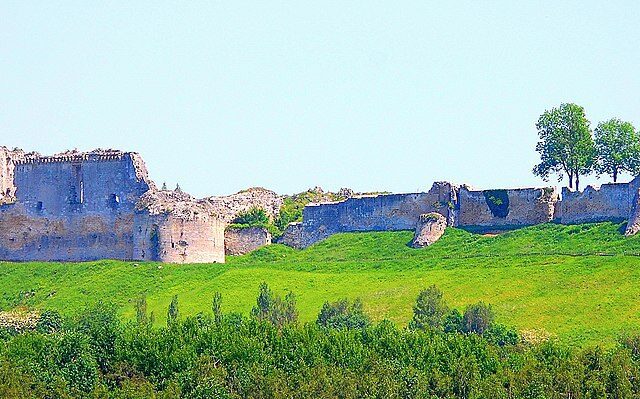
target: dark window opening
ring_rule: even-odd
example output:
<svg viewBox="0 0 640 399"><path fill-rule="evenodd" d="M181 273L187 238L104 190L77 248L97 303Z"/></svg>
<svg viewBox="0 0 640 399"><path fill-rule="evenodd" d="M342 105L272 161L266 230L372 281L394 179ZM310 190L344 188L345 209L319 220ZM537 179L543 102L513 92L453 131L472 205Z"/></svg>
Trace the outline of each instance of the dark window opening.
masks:
<svg viewBox="0 0 640 399"><path fill-rule="evenodd" d="M36 210L38 211L42 211L43 209L43 203L42 201L38 201L36 206Z"/></svg>
<svg viewBox="0 0 640 399"><path fill-rule="evenodd" d="M75 184L71 188L72 192L71 197L71 204L84 204L84 185L81 166L80 164L75 164L77 165L73 165L73 169L75 176Z"/></svg>
<svg viewBox="0 0 640 399"><path fill-rule="evenodd" d="M120 199L118 195L116 194L111 194L109 200L109 207L113 208L111 209L115 209L118 207L120 203Z"/></svg>

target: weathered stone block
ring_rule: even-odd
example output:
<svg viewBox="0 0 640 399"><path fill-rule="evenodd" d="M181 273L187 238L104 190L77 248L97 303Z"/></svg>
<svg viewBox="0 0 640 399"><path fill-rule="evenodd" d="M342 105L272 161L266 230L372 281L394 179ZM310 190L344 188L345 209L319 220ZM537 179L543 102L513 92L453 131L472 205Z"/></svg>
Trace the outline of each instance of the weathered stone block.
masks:
<svg viewBox="0 0 640 399"><path fill-rule="evenodd" d="M447 221L445 217L438 213L429 213L421 215L417 224L413 241L412 242L412 247L416 248L420 248L432 245L434 243L441 238L444 233L447 226Z"/></svg>

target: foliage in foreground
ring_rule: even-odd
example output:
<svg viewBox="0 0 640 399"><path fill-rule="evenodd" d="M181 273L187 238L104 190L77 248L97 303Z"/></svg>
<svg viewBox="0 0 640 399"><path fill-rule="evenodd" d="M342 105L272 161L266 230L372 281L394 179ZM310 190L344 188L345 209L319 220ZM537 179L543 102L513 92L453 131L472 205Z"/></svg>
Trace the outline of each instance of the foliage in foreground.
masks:
<svg viewBox="0 0 640 399"><path fill-rule="evenodd" d="M69 398L73 397L148 398L502 398L640 398L640 337L627 337L611 349L572 350L551 341L536 345L499 343L486 334L446 333L438 329L402 329L387 321L350 328L333 328L320 322L301 325L292 320L276 325L258 314L248 319L238 314L199 315L181 320L178 313L167 327L154 328L148 321L123 323L116 317L113 307L101 305L86 310L73 320L49 325L52 330L40 330L17 335L4 335L0 341L0 398ZM359 305L341 301L326 306L326 316L345 315L356 318L361 314ZM257 302L274 299L265 285ZM331 319L320 314L319 320Z"/></svg>

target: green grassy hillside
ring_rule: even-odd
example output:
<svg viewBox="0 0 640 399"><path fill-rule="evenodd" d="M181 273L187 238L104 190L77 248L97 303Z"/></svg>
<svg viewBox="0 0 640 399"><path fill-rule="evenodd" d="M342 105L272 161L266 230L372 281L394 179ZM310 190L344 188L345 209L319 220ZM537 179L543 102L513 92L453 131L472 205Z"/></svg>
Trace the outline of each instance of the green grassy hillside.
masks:
<svg viewBox="0 0 640 399"><path fill-rule="evenodd" d="M247 313L254 303L260 281L266 281L277 292L293 291L297 296L301 319L305 321L313 320L324 301L345 297L362 297L366 310L377 320L387 318L405 325L411 316L412 306L420 289L435 283L444 291L448 303L459 307L482 300L494 305L500 322L525 330L542 329L571 344L611 344L622 331L640 328L640 237L625 238L620 234L621 224L604 223L572 226L544 225L519 230L494 237L484 237L451 228L433 247L418 250L407 247L412 232L357 233L336 235L306 250L298 251L276 244L245 256L231 257L225 265L179 265L110 261L79 263L0 263L0 310L20 306L56 310L69 315L89 303L102 300L118 303L125 318L134 315L133 299L145 291L150 311L154 311L158 322L163 323L171 296L178 294L182 315L209 310L213 292L220 291L223 295L223 310Z"/></svg>

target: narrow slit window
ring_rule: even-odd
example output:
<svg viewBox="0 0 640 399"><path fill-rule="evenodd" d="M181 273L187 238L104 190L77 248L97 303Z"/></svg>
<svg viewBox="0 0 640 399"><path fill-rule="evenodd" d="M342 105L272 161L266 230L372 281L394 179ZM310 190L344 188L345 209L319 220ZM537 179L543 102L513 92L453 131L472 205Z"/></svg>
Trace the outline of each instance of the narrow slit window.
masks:
<svg viewBox="0 0 640 399"><path fill-rule="evenodd" d="M118 195L116 194L111 194L109 198L109 206L114 209L117 208L120 203L120 199Z"/></svg>

